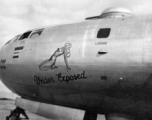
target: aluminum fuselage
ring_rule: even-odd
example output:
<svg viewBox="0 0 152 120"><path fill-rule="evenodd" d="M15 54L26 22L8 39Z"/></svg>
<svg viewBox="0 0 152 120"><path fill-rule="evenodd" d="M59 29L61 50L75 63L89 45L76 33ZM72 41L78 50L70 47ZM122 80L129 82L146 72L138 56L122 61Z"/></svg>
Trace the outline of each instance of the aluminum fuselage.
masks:
<svg viewBox="0 0 152 120"><path fill-rule="evenodd" d="M43 32L40 37L34 38L30 38L15 41L4 46L0 53L1 64L0 75L2 81L10 90L27 99L53 104L75 108L95 111L98 113L118 113L134 115L134 114L139 115L151 114L152 108L152 33L152 16L132 16L134 17L118 18L111 18L85 21L80 23L47 27ZM108 38L97 38L98 31L103 28L110 28L111 30ZM23 49L14 51L18 47L23 47ZM69 56L65 58L65 55L68 51ZM64 51L67 45L68 50ZM39 65L42 64L43 68Z"/></svg>

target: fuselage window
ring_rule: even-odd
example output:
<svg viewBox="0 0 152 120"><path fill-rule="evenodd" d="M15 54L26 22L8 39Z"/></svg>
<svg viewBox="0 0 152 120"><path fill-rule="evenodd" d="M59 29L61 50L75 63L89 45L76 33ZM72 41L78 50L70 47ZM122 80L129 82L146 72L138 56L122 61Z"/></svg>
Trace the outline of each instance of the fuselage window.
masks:
<svg viewBox="0 0 152 120"><path fill-rule="evenodd" d="M97 36L97 38L108 38L110 34L111 29L109 28L103 28L99 30Z"/></svg>
<svg viewBox="0 0 152 120"><path fill-rule="evenodd" d="M32 31L29 31L25 33L20 37L19 41L20 40L22 40L28 38L28 37Z"/></svg>
<svg viewBox="0 0 152 120"><path fill-rule="evenodd" d="M35 31L31 34L30 38L34 39L35 38L39 37L42 33L44 29L39 29Z"/></svg>

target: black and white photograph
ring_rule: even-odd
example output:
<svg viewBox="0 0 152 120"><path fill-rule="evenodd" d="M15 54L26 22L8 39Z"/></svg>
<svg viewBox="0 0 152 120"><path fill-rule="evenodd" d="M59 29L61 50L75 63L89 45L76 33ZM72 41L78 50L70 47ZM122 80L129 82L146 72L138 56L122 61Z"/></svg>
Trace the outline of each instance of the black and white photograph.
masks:
<svg viewBox="0 0 152 120"><path fill-rule="evenodd" d="M151 120L152 118L152 0L0 0L0 120Z"/></svg>

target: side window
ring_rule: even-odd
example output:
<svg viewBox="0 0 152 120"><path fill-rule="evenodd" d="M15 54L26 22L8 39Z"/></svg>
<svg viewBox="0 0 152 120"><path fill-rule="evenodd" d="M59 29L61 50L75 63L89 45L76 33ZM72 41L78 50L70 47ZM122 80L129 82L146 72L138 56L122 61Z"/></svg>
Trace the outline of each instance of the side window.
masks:
<svg viewBox="0 0 152 120"><path fill-rule="evenodd" d="M29 31L25 33L21 36L19 40L24 40L22 39L28 38L28 37L32 31Z"/></svg>
<svg viewBox="0 0 152 120"><path fill-rule="evenodd" d="M35 31L31 34L30 38L34 39L39 37L42 33L44 29L39 29Z"/></svg>
<svg viewBox="0 0 152 120"><path fill-rule="evenodd" d="M97 36L97 38L108 38L110 34L111 29L109 28L103 28L99 30Z"/></svg>

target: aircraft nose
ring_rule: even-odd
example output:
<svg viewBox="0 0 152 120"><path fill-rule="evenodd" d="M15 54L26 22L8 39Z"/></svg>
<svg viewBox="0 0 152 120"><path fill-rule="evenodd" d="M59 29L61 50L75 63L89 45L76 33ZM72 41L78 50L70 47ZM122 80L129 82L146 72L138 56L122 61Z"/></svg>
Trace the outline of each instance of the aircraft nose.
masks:
<svg viewBox="0 0 152 120"><path fill-rule="evenodd" d="M2 58L2 50L0 50L0 79L2 79L2 67L3 69L2 64L3 62L1 58Z"/></svg>
<svg viewBox="0 0 152 120"><path fill-rule="evenodd" d="M6 68L5 63L6 65L6 61L5 56L7 56L7 52L5 55L5 46L3 46L0 50L0 79L3 80L3 73Z"/></svg>

